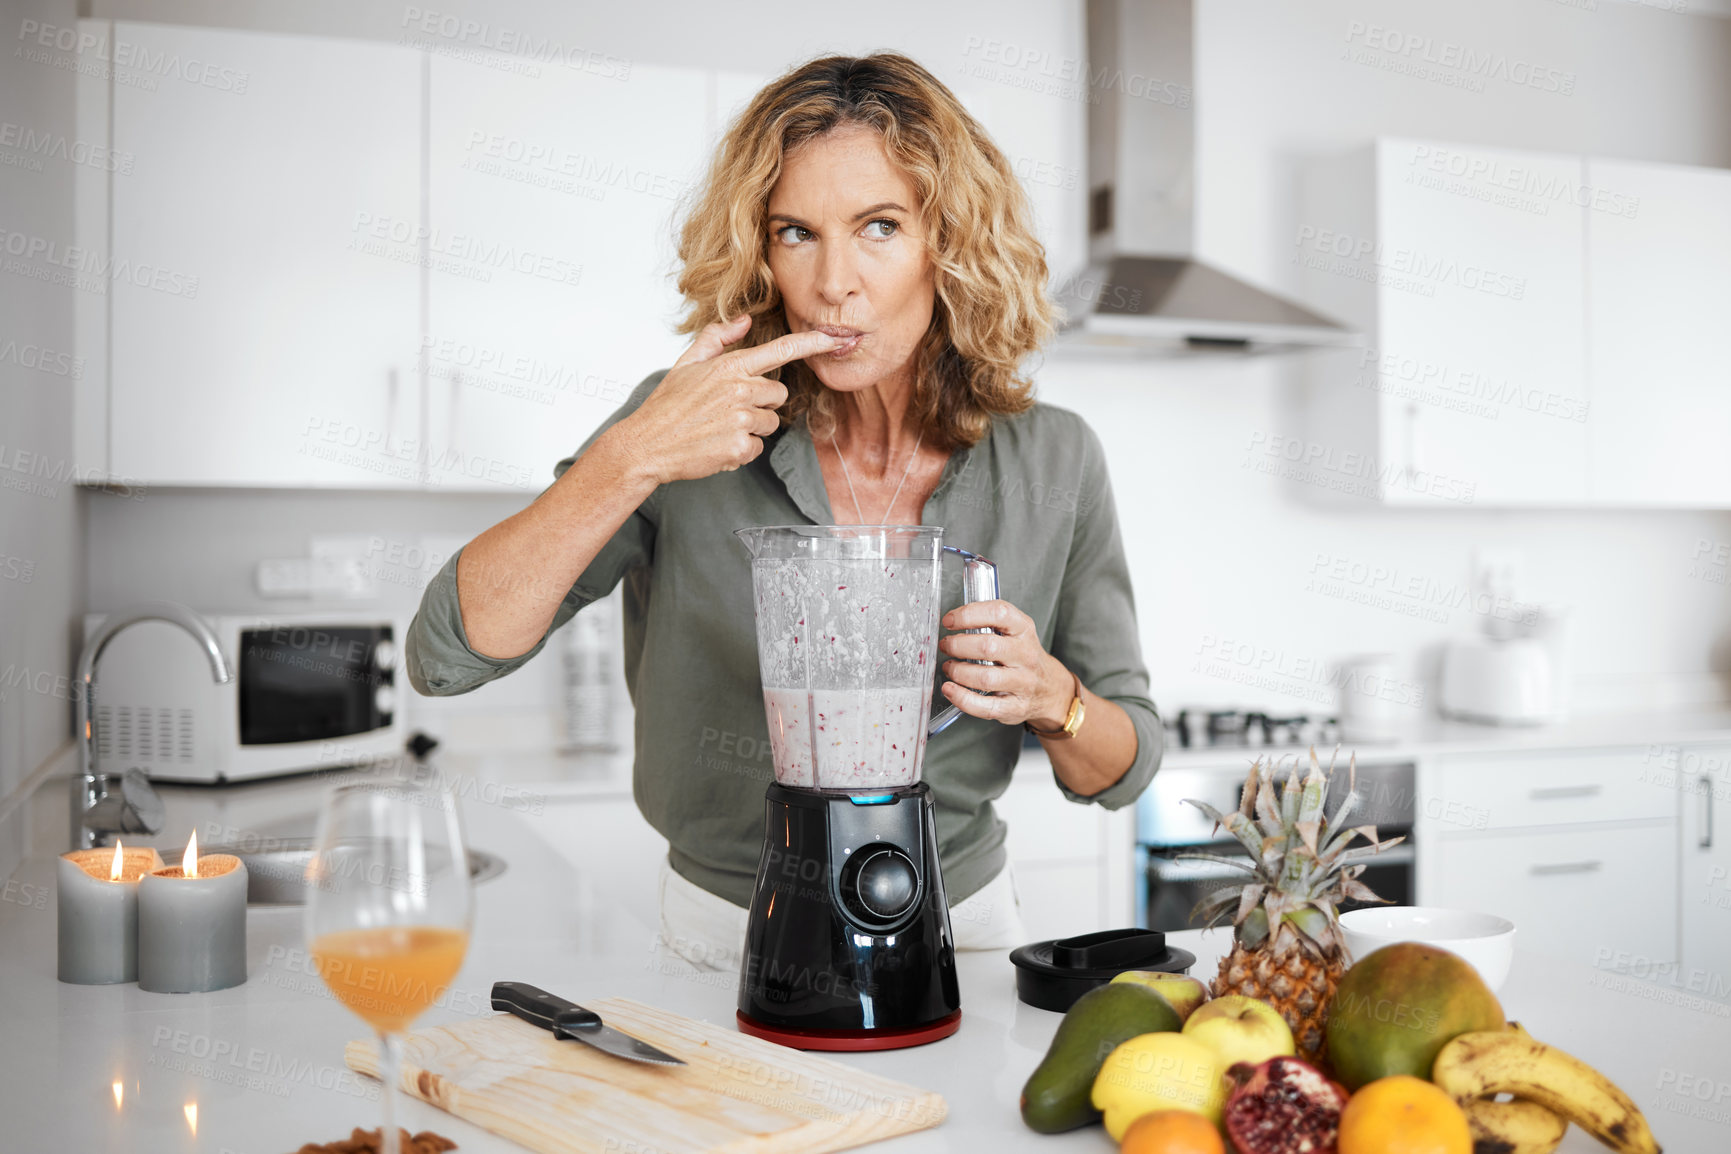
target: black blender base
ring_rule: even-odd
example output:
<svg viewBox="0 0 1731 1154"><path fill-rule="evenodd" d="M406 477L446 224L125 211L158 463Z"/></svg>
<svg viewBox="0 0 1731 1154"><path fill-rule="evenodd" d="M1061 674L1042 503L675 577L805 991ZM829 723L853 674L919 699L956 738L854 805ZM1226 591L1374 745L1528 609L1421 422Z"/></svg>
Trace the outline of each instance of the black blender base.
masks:
<svg viewBox="0 0 1731 1154"><path fill-rule="evenodd" d="M960 1001L953 938L939 865L930 788L923 783L870 796L770 785L766 795L766 837L749 912L738 1002L740 1031L798 1049L850 1051L905 1048L952 1035L960 1026Z"/></svg>
<svg viewBox="0 0 1731 1154"><path fill-rule="evenodd" d="M737 1024L741 1032L789 1047L803 1050L859 1052L910 1048L949 1037L958 1031L961 1023L960 1009L929 1025L894 1029L812 1031L771 1026L756 1022L741 1012L736 1012Z"/></svg>

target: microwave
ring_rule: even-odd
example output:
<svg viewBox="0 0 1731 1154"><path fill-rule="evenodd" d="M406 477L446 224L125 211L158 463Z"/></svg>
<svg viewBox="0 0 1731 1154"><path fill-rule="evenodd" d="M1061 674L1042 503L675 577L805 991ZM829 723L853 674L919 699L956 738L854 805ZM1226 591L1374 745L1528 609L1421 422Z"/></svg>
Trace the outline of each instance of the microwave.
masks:
<svg viewBox="0 0 1731 1154"><path fill-rule="evenodd" d="M203 616L216 637L232 674L228 684L214 683L203 647L179 627L159 621L141 621L113 637L96 670L91 711L97 772L120 773L137 767L154 780L196 783L231 782L355 764L401 753L406 739L397 694L401 619L356 613L309 613L289 615ZM91 613L84 621L87 640L104 615Z"/></svg>

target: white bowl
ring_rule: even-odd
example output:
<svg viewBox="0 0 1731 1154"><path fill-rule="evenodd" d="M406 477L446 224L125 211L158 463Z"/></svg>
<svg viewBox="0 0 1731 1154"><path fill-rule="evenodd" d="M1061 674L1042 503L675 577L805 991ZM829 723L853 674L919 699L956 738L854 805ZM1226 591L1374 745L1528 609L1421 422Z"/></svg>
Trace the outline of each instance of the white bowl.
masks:
<svg viewBox="0 0 1731 1154"><path fill-rule="evenodd" d="M1393 906L1358 909L1339 916L1349 953L1356 962L1379 948L1401 942L1418 942L1454 952L1472 964L1492 991L1498 990L1506 978L1512 961L1515 926L1511 921L1490 914L1432 907Z"/></svg>

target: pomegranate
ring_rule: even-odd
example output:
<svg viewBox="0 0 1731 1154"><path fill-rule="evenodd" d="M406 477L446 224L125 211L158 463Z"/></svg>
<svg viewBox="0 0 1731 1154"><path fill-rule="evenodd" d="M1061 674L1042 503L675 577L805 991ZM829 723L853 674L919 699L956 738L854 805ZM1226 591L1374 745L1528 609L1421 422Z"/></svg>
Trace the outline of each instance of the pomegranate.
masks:
<svg viewBox="0 0 1731 1154"><path fill-rule="evenodd" d="M1237 1083L1230 1093L1223 1111L1224 1128L1237 1154L1335 1154L1341 1115L1349 1097L1346 1091L1308 1063L1298 1058L1279 1056L1254 1067L1242 1062L1233 1066L1228 1075Z"/></svg>

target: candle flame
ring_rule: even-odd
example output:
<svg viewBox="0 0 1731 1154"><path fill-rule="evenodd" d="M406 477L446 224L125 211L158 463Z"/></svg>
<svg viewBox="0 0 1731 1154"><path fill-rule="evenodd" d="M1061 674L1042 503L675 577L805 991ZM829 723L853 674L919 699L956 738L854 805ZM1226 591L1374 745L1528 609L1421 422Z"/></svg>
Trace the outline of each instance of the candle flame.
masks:
<svg viewBox="0 0 1731 1154"><path fill-rule="evenodd" d="M191 834L182 864L182 874L184 878L198 878L198 862L196 836L196 829Z"/></svg>
<svg viewBox="0 0 1731 1154"><path fill-rule="evenodd" d="M111 866L110 880L117 881L121 879L123 868L123 855L122 844L117 840Z"/></svg>
<svg viewBox="0 0 1731 1154"><path fill-rule="evenodd" d="M187 1102L183 1109L190 1130L193 1136L197 1135L199 1109L196 1102Z"/></svg>
<svg viewBox="0 0 1731 1154"><path fill-rule="evenodd" d="M122 1081L115 1080L111 1087L115 1103L117 1110L123 1106L124 1094L124 1089Z"/></svg>

